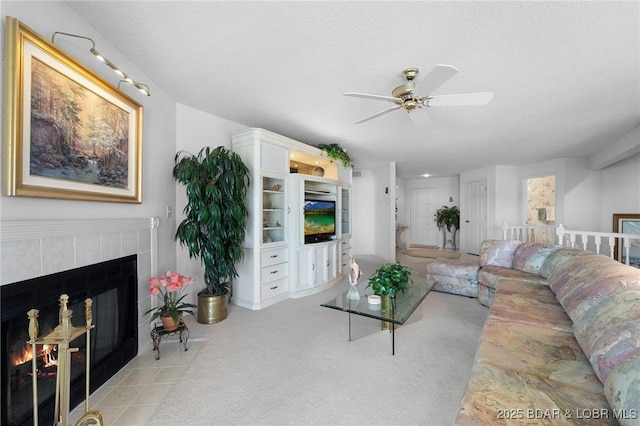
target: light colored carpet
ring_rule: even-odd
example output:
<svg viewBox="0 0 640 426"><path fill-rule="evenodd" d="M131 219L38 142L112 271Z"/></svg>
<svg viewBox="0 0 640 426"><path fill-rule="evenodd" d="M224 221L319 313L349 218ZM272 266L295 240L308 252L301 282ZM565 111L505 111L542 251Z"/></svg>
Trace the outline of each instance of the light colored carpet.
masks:
<svg viewBox="0 0 640 426"><path fill-rule="evenodd" d="M380 330L379 321L351 315L354 334L362 337L348 341L348 314L319 306L349 288L346 280L339 285L320 294L300 299L289 299L260 311L252 311L230 305L229 317L221 323L210 325L193 324L190 328L191 338L209 338L203 348L177 384L174 391L148 424L161 425L189 424L194 425L447 425L453 422L469 376L487 310L474 299L437 292L431 292L409 322L396 330L396 356L391 356L391 333ZM381 265L376 258L358 258L363 274L362 283Z"/></svg>

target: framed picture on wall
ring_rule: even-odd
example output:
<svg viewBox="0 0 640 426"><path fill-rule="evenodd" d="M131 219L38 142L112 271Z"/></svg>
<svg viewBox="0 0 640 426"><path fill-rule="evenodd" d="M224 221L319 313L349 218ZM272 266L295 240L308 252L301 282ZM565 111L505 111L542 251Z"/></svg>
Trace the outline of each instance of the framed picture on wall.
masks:
<svg viewBox="0 0 640 426"><path fill-rule="evenodd" d="M640 235L640 214L620 214L613 214L613 232L618 233ZM640 268L640 240L632 240L629 249L629 261L630 265L635 267ZM626 262L627 248L623 246L621 239L616 239L614 254L615 259L624 263Z"/></svg>
<svg viewBox="0 0 640 426"><path fill-rule="evenodd" d="M136 203L141 203L142 106L33 31L15 18L7 17L6 24L5 90L4 147L4 191L6 195Z"/></svg>

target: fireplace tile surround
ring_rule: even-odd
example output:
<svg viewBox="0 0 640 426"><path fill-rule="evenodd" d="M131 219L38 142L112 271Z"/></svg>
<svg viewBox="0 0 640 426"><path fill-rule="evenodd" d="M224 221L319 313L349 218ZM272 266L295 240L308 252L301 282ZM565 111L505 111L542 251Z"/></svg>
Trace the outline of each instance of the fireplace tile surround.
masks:
<svg viewBox="0 0 640 426"><path fill-rule="evenodd" d="M138 345L140 353L151 345L149 338L150 326L143 314L151 305L147 282L150 277L157 274L157 230L160 220L152 218L109 219L54 220L40 221L4 221L0 223L0 297L4 285L85 266L130 255L136 255L138 268Z"/></svg>

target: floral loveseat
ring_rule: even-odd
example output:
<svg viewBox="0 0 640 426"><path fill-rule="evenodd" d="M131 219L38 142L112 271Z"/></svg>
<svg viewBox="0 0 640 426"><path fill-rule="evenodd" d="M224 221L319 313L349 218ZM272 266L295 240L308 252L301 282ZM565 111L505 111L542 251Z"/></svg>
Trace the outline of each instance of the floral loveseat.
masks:
<svg viewBox="0 0 640 426"><path fill-rule="evenodd" d="M640 425L640 270L620 263L605 256L581 250L545 244L487 240L481 246L477 277L478 299L485 297L484 304L491 306L482 334L471 376L456 419L456 425L531 424L607 424Z"/></svg>

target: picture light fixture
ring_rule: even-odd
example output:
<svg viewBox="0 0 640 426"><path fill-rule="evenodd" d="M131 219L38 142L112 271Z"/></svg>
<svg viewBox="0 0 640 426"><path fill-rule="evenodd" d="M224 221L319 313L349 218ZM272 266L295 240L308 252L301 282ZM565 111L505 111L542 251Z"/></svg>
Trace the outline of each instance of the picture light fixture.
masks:
<svg viewBox="0 0 640 426"><path fill-rule="evenodd" d="M90 51L97 59L105 64L123 79L118 83L118 89L120 89L120 84L125 82L135 87L142 93L147 96L150 96L149 86L143 83L137 82L130 77L112 62L101 54L95 49L95 42L91 38L84 36L62 32L54 32L52 36L52 43L55 43L55 39L56 35L61 35L79 38L89 40L92 44Z"/></svg>

